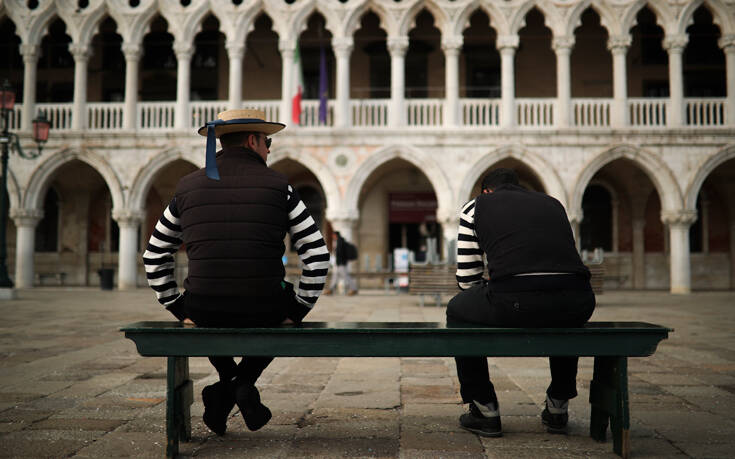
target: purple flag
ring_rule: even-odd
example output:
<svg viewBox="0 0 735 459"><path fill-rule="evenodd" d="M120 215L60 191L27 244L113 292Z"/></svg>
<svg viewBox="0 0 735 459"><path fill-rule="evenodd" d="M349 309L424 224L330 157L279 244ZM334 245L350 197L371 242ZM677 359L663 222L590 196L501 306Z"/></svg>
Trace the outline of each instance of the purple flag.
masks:
<svg viewBox="0 0 735 459"><path fill-rule="evenodd" d="M324 45L320 46L320 59L319 82L319 123L323 124L327 124L327 109L328 89L326 59Z"/></svg>

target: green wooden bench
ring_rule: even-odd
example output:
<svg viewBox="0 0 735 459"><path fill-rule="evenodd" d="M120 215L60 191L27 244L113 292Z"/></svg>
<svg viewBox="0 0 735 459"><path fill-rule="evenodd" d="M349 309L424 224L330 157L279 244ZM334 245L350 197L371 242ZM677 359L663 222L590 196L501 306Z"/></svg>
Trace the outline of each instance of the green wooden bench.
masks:
<svg viewBox="0 0 735 459"><path fill-rule="evenodd" d="M139 322L124 327L120 330L136 344L139 353L144 356L168 358L167 383L167 457L174 457L178 452L178 441L191 439L190 406L193 401L193 384L189 378L188 357L226 356L327 357L443 357L466 356L515 357L573 356L594 357L594 373L590 388L591 417L590 436L599 441L605 441L609 421L613 439L613 451L626 458L630 453L627 363L627 357L644 357L654 353L660 341L667 338L670 329L652 324L636 322L591 322L580 328L494 328L468 324L446 325L442 323L383 322L306 322L298 326L238 329L224 328L200 328L175 322Z"/></svg>

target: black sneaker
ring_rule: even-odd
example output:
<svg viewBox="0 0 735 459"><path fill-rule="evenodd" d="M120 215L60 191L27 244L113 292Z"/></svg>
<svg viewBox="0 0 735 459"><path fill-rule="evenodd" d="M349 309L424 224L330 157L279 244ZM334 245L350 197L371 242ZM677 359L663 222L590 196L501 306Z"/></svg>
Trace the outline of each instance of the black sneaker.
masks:
<svg viewBox="0 0 735 459"><path fill-rule="evenodd" d="M459 417L460 425L465 429L481 436L490 437L502 437L502 430L501 419L499 415L487 417L484 415L476 405L476 402L471 402L469 408L469 412L462 415Z"/></svg>
<svg viewBox="0 0 735 459"><path fill-rule="evenodd" d="M567 432L568 415L567 408L568 404L566 400L558 402L559 407L554 406L554 402L551 402L547 397L546 406L541 414L542 422L547 428L547 432L554 434L566 434Z"/></svg>
<svg viewBox="0 0 735 459"><path fill-rule="evenodd" d="M235 404L235 393L233 385L220 382L205 387L202 391L202 398L205 410L203 416L203 421L211 431L220 436L224 435L226 431L226 423L230 413Z"/></svg>
<svg viewBox="0 0 735 459"><path fill-rule="evenodd" d="M253 385L242 384L244 385L238 385L235 394L236 398L236 402L247 426L250 431L255 431L263 427L272 417L271 411L264 405L260 401L260 396L257 388Z"/></svg>

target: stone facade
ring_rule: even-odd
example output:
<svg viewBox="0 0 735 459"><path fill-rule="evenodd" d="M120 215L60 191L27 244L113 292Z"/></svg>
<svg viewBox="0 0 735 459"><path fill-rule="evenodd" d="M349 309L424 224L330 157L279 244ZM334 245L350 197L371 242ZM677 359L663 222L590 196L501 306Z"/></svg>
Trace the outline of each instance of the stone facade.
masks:
<svg viewBox="0 0 735 459"><path fill-rule="evenodd" d="M517 168L525 185L548 193L564 204L582 247L604 243L607 288L654 288L685 294L692 288L735 288L735 9L734 1L633 1L347 0L245 1L61 0L36 2L7 0L0 7L0 27L17 40L17 66L2 70L22 92L10 122L31 149L30 120L41 109L53 119L51 137L41 157L31 162L11 155L8 182L11 222L8 239L16 286L28 287L44 282L36 273L65 272L65 284L95 285L99 267L116 266L118 288L145 285L140 253L178 178L204 164L204 141L194 129L227 107L257 107L290 126L274 138L269 164L287 174L296 188L315 192L311 203L326 232L338 230L356 242L363 258L387 260L392 248L424 238L426 228L390 204L411 194L436 197L436 209L424 223L436 224L443 255L455 239L460 206L478 192L482 176L497 165ZM327 122L317 122L317 100L305 100L299 125L292 123L291 93L293 59L301 53L307 95L313 79L314 52L326 47L330 98ZM723 83L708 93L695 83L699 74ZM59 49L70 52L66 66L47 62ZM703 49L715 57L703 64L692 57ZM31 91L43 87L72 87L65 102L61 90ZM593 202L586 192L598 188L607 198ZM605 205L602 229L594 213ZM653 98L661 80L668 94ZM656 44L643 43L655 30ZM163 56L159 63L145 60L155 55Z"/></svg>

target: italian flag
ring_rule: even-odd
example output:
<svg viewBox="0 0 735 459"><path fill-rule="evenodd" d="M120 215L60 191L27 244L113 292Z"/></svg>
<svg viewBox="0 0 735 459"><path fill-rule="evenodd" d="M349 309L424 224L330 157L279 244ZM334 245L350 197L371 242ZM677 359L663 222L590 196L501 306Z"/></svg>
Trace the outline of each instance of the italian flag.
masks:
<svg viewBox="0 0 735 459"><path fill-rule="evenodd" d="M299 46L297 45L295 49L293 62L291 87L292 107L292 120L294 124L298 125L300 121L301 109L301 103L303 91L303 78Z"/></svg>

